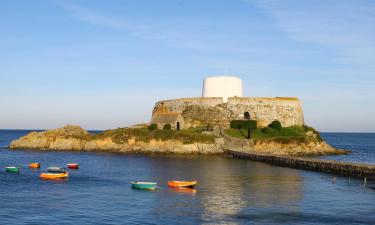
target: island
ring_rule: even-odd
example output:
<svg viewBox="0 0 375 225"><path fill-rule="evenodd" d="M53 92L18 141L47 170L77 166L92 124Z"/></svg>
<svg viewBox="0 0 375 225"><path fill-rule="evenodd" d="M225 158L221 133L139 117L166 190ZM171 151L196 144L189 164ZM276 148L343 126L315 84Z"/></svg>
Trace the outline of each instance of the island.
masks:
<svg viewBox="0 0 375 225"><path fill-rule="evenodd" d="M82 151L97 151L131 153L163 153L186 154L223 154L228 150L236 150L284 156L314 156L338 154L346 154L347 151L334 148L327 144L321 137L319 132L305 124L302 105L299 99L295 97L279 97L271 98L243 97L242 80L236 77L227 76L207 77L203 86L202 97L194 98L184 98L158 101L153 109L151 119L148 123L103 131L99 133L91 133L78 126L69 125L58 129L39 132L31 132L25 136L11 142L10 149L55 150ZM246 129L240 125L249 123L253 124L253 127ZM237 121L240 127L232 126ZM248 131L248 135L243 134Z"/></svg>

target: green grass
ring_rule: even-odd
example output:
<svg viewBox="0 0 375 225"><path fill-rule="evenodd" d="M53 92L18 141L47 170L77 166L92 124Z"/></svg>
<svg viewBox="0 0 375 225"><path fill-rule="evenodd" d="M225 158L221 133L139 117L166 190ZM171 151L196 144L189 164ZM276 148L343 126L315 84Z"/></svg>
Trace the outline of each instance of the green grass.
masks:
<svg viewBox="0 0 375 225"><path fill-rule="evenodd" d="M255 141L261 141L270 140L283 143L288 143L292 141L303 142L307 140L304 127L286 127L279 130L268 128L264 131L262 133L262 129L259 128L252 131L252 133L251 138ZM224 131L228 136L245 139L242 135L238 129L228 129ZM243 130L242 132L246 135L247 134L247 130Z"/></svg>
<svg viewBox="0 0 375 225"><path fill-rule="evenodd" d="M215 136L213 135L201 134L202 128L193 128L185 130L178 131L174 130L157 130L151 131L146 128L117 128L119 129L108 130L98 134L92 136L93 139L101 139L109 137L116 143L119 144L126 143L130 139L134 139L137 141L149 143L153 139L166 141L167 140L174 140L183 142L184 144L199 143L214 143Z"/></svg>

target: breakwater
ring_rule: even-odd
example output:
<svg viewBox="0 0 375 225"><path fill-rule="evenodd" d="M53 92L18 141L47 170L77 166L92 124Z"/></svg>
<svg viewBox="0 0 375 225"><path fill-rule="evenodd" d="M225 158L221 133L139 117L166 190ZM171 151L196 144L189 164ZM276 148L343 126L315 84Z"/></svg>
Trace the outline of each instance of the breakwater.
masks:
<svg viewBox="0 0 375 225"><path fill-rule="evenodd" d="M228 154L233 156L234 158L247 159L255 161L263 162L284 167L288 167L307 170L330 173L335 174L352 177L371 178L375 178L375 165L367 164L345 162L341 162L329 160L324 160L316 158L296 157L279 156L268 154L263 154L257 153L232 150L225 150Z"/></svg>

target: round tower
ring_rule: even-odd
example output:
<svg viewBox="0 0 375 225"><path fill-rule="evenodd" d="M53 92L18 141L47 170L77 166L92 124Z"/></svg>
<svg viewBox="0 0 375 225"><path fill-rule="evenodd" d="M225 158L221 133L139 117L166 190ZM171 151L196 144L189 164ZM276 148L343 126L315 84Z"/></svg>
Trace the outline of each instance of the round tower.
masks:
<svg viewBox="0 0 375 225"><path fill-rule="evenodd" d="M202 97L222 97L224 102L227 102L228 97L243 97L243 92L242 81L240 78L232 76L215 76L213 77L208 77L204 79Z"/></svg>

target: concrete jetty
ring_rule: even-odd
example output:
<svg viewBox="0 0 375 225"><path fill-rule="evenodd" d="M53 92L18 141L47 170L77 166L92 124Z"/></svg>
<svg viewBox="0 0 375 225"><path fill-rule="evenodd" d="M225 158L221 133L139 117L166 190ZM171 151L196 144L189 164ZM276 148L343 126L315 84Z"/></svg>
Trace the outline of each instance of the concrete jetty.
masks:
<svg viewBox="0 0 375 225"><path fill-rule="evenodd" d="M256 161L263 162L284 167L288 167L300 169L316 171L329 173L352 177L365 178L375 178L375 165L367 164L345 162L341 162L330 160L325 160L316 158L298 157L279 156L267 154L262 154L248 151L244 151L229 149L224 150L230 155L231 155L235 158L246 159Z"/></svg>

